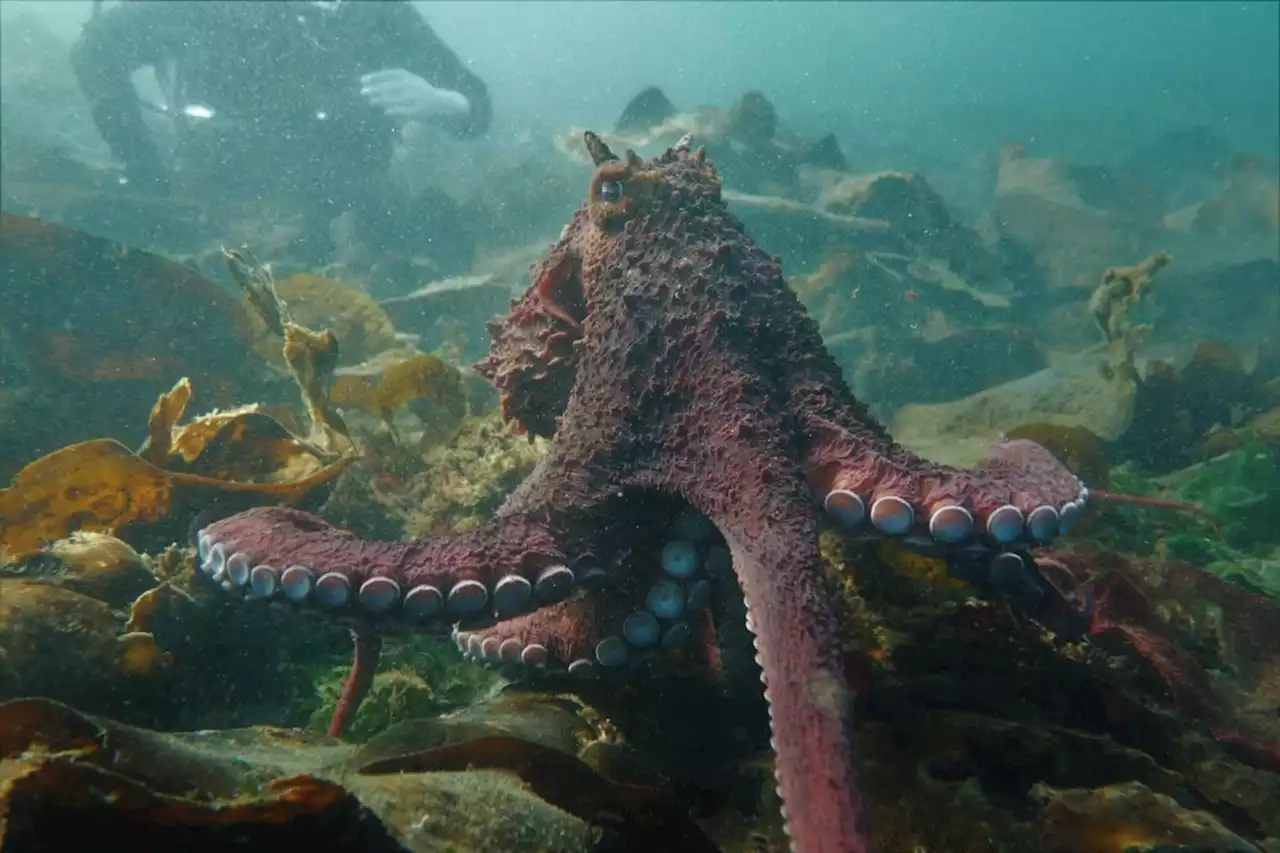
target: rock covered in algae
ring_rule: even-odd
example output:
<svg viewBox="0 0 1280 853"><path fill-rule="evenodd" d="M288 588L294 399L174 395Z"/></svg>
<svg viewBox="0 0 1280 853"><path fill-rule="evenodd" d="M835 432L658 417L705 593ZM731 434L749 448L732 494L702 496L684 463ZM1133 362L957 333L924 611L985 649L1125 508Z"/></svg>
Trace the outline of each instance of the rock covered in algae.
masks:
<svg viewBox="0 0 1280 853"><path fill-rule="evenodd" d="M111 702L130 691L142 688L162 673L172 659L149 630L148 613L153 610L157 580L143 560L129 545L111 536L95 533L78 533L0 571L0 695L36 694L67 697L78 701Z"/></svg>
<svg viewBox="0 0 1280 853"><path fill-rule="evenodd" d="M1280 182L1274 164L1261 157L1239 154L1229 161L1225 186L1217 195L1168 214L1163 221L1164 226L1174 230L1221 237L1229 236L1275 258L1280 256L1276 241L1280 236Z"/></svg>
<svg viewBox="0 0 1280 853"><path fill-rule="evenodd" d="M578 756L601 735L572 702L533 699L450 721L425 721L391 730L376 742L357 749L322 736L269 728L171 734L138 729L38 698L0 704L0 845L77 852L109 848L215 850L236 847L320 849L338 852L579 853L603 849L631 853L665 850L712 853L716 850L675 800L660 790L614 781ZM73 825L81 841L66 830Z"/></svg>
<svg viewBox="0 0 1280 853"><path fill-rule="evenodd" d="M1159 237L1155 211L1126 209L1117 202L1130 200L1122 193L1099 196L1088 191L1092 186L1080 169L1058 158L1032 157L1025 144L1009 144L1000 150L993 211L1002 233L1030 249L1037 266L1043 269L1047 288L1087 288L1095 285L1099 258L1142 257L1160 247L1153 244Z"/></svg>
<svg viewBox="0 0 1280 853"><path fill-rule="evenodd" d="M920 337L911 339L905 352L902 338L894 328L872 327L829 337L828 343L834 355L852 377L859 394L884 406L895 407L904 404L933 404L960 399L1037 372L1048 367L1040 346L1030 331L1020 326L1004 324L985 327L953 329L943 313L934 311L929 314L937 323Z"/></svg>
<svg viewBox="0 0 1280 853"><path fill-rule="evenodd" d="M1084 427L1105 440L1114 440L1123 435L1133 419L1133 385L1109 380L1100 374L1101 354L1086 352L1038 372L949 403L904 405L896 414L891 430L897 439L918 453L954 465L971 465L985 457L987 445L1025 424L1039 423L1068 428Z"/></svg>
<svg viewBox="0 0 1280 853"><path fill-rule="evenodd" d="M1259 848L1229 830L1214 816L1179 804L1173 797L1154 792L1137 781L1093 790L1057 790L1037 785L1032 794L1044 802L1040 836L1046 853L1149 853L1165 850L1211 850L1215 853L1257 853Z"/></svg>
<svg viewBox="0 0 1280 853"><path fill-rule="evenodd" d="M1212 431L1236 426L1239 413L1264 409L1268 398L1267 382L1275 378L1269 365L1246 371L1242 357L1229 345L1219 340L1205 340L1197 343L1189 359L1182 366L1171 361L1153 360L1148 363L1137 382L1133 424L1121 441L1119 452L1146 471L1164 473L1186 466L1193 462L1199 445Z"/></svg>
<svg viewBox="0 0 1280 853"><path fill-rule="evenodd" d="M949 578L944 561L867 545L827 530L823 552L843 618L847 673L858 690L859 758L876 851L1013 850L1089 853L1126 850L1118 841L1207 844L1193 850L1266 850L1280 840L1280 749L1274 717L1280 661L1280 608L1189 565L1129 558L1097 548L1044 550L1036 555L1047 578L1081 606L1094 600L1094 619L1081 636L1055 633L1003 601L983 596ZM1161 835L1154 829L1196 825L1221 833ZM1082 809L1079 820L1062 822L1062 802ZM1101 826L1078 837L1065 832L1071 826ZM1101 808L1106 803L1131 803L1133 810ZM1243 846L1214 847L1218 839Z"/></svg>
<svg viewBox="0 0 1280 853"><path fill-rule="evenodd" d="M106 603L67 589L33 580L0 579L0 694L9 697L23 695L52 695L78 702L97 700L100 694L108 692L119 675L116 639L121 624Z"/></svg>
<svg viewBox="0 0 1280 853"><path fill-rule="evenodd" d="M473 706L483 698L492 695L505 683L496 672L459 658L454 644L437 637L410 637L401 642L386 645L370 690L344 734L345 740L360 743L394 726L413 720L433 717ZM311 713L309 728L323 732L332 718L349 674L349 664L331 668L317 683L320 705Z"/></svg>
<svg viewBox="0 0 1280 853"><path fill-rule="evenodd" d="M76 383L97 382L115 383L123 389L129 381L167 383L176 375L192 375L211 388L251 377L253 365L247 350L248 316L221 286L172 261L58 224L4 212L0 217L0 278L7 293L22 294L22 298L7 298L0 324L24 357L44 374Z"/></svg>
<svg viewBox="0 0 1280 853"><path fill-rule="evenodd" d="M39 576L42 581L101 601L114 608L127 607L141 595L156 586L157 579L141 557L131 546L117 538L103 533L79 531L52 544L27 566L19 564L11 568L10 576L21 577L24 573Z"/></svg>
<svg viewBox="0 0 1280 853"><path fill-rule="evenodd" d="M124 541L105 534L79 532L0 569L0 698L36 694L147 725L171 725L184 720L197 727L260 720L287 721L291 705L314 691L302 668L282 664L293 654L290 637L305 638L308 652L323 644L323 632L304 633L300 618L268 619L262 611L228 603L223 592L199 584L186 552L174 546L156 557L140 555ZM260 650L246 657L238 645L225 643L233 635Z"/></svg>
<svg viewBox="0 0 1280 853"><path fill-rule="evenodd" d="M516 435L504 424L498 412L482 418L468 418L455 441L447 446L433 449L427 458L427 470L414 479L411 486L415 494L421 495L421 502L406 522L405 531L408 537L426 536L444 529L458 531L470 529L490 516L507 496L533 469L546 450L546 441Z"/></svg>
<svg viewBox="0 0 1280 853"><path fill-rule="evenodd" d="M0 482L9 479L25 461L48 454L65 445L102 436L131 441L137 433L130 428L135 415L180 376L191 376L204 390L207 403L233 405L238 392L255 398L269 392L259 361L250 353L248 316L222 286L173 261L59 224L4 212L0 214L0 290L6 307L0 316L0 439L7 451L0 457Z"/></svg>

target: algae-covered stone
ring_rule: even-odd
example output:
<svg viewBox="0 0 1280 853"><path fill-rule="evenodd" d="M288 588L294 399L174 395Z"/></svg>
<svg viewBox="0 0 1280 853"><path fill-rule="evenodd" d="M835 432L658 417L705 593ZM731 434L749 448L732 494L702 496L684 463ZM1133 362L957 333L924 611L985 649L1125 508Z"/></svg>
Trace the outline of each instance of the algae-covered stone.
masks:
<svg viewBox="0 0 1280 853"><path fill-rule="evenodd" d="M413 490L422 496L422 502L406 523L405 534L412 538L430 535L442 530L461 531L470 529L491 515L508 495L531 471L546 451L546 441L515 435L495 412L484 418L468 418L456 440L448 446L434 449L427 458L427 470L413 481Z"/></svg>

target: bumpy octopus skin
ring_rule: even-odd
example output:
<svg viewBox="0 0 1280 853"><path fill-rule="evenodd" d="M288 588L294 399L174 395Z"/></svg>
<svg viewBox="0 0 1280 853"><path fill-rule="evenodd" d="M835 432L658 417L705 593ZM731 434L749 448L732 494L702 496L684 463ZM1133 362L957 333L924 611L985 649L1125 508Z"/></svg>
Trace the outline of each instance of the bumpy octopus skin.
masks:
<svg viewBox="0 0 1280 853"><path fill-rule="evenodd" d="M284 508L256 508L211 524L197 534L202 571L236 594L272 598L353 622L366 637L394 631L453 631L461 649L484 660L573 673L609 668L690 637L691 618L707 611L710 587L737 575L771 713L777 780L793 849L802 853L867 853L870 844L855 769L850 690L843 676L836 611L824 588L818 541L822 520L865 536L895 536L909 546L948 556L967 579L1049 592L1027 550L1066 532L1080 514L1089 492L1043 448L1026 440L1000 443L981 467L961 471L929 462L896 445L853 395L802 306L783 281L780 262L755 244L721 199L720 180L702 149L692 150L686 140L653 160L618 159L591 133L586 142L597 165L588 196L506 318L492 326L491 356L477 368L500 389L504 413L529 432L551 437L548 453L487 524L473 533L406 542L366 542L305 512ZM684 505L669 536L644 511L655 494Z"/></svg>

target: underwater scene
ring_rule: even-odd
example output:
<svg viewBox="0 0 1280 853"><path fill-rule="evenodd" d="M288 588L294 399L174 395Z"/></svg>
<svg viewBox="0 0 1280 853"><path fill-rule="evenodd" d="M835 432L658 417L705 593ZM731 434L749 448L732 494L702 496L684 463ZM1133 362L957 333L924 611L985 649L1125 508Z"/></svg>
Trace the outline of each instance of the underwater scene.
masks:
<svg viewBox="0 0 1280 853"><path fill-rule="evenodd" d="M0 0L0 852L44 853L1280 853L1280 3L197 2Z"/></svg>

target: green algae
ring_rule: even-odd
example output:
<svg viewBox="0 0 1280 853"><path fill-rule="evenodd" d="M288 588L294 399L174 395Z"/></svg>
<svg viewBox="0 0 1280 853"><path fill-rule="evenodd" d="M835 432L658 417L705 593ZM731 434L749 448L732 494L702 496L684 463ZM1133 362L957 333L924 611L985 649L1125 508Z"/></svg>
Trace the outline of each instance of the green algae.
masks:
<svg viewBox="0 0 1280 853"><path fill-rule="evenodd" d="M1159 553L1173 559L1185 560L1256 593L1280 600L1280 455L1276 448L1256 442L1162 477L1148 478L1126 467L1112 471L1113 491L1193 504L1212 514L1221 525L1222 537L1193 517L1144 507L1105 505L1106 523L1098 525L1096 539L1112 547L1138 554Z"/></svg>
<svg viewBox="0 0 1280 853"><path fill-rule="evenodd" d="M345 741L363 742L397 723L415 719L433 717L473 705L498 689L505 683L495 672L463 659L449 640L441 637L415 636L403 641L393 641L384 645L380 667L370 691L344 734ZM309 717L307 728L323 732L327 727L351 668L348 664L317 666L314 672L315 689L319 702L308 701Z"/></svg>

